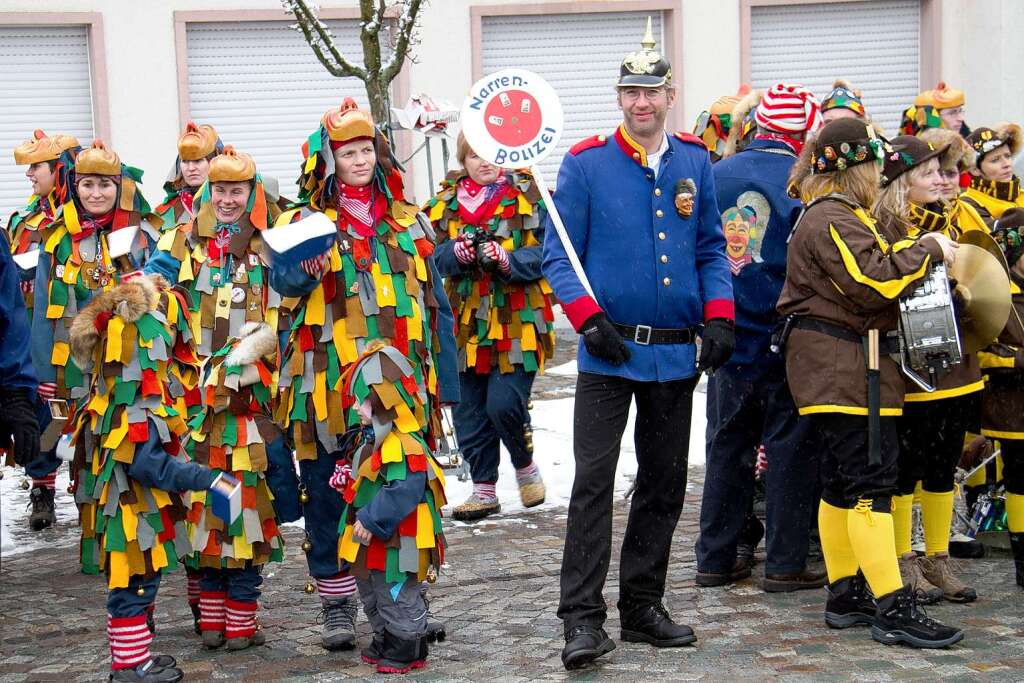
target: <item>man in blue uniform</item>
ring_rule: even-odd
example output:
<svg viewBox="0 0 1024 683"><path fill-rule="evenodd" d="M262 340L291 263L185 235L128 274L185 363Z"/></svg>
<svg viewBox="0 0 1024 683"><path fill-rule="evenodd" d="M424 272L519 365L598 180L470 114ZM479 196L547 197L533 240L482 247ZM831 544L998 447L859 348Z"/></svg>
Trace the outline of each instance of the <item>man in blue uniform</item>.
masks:
<svg viewBox="0 0 1024 683"><path fill-rule="evenodd" d="M770 350L770 338L779 318L775 307L785 279L788 236L800 213L800 202L787 196L789 174L806 134L818 127L821 117L815 96L800 86L777 84L765 92L755 114L757 133L744 150L715 164L714 174L736 304L736 348L730 361L707 382L707 464L700 520L701 533L697 545L697 586L719 586L751 576L750 565L736 556L753 491L753 475L758 447L763 443L768 462L766 474L766 560L764 590L774 592L821 587L828 581L824 572L805 569L809 533L815 509L817 465L814 448L808 448L807 418L799 417L786 382L784 358Z"/></svg>
<svg viewBox="0 0 1024 683"><path fill-rule="evenodd" d="M685 493L692 396L699 370L716 368L727 360L733 348L733 308L731 284L708 152L699 138L686 134L667 135L663 125L676 96L669 64L655 50L649 27L641 50L624 58L617 87L623 122L613 134L594 136L574 146L561 163L555 204L595 295L591 298L574 270L554 228L545 231L543 270L572 325L581 333L574 419L575 476L569 510L561 576L559 617L563 620L566 644L561 657L567 669L579 668L615 648L603 628L607 610L602 593L611 555L611 520L614 474L631 401L636 400L637 413L634 439L638 464L636 486L621 552L619 608L623 640L665 647L685 645L696 641L691 628L673 623L662 603L671 542ZM702 346L698 360L695 338L703 321Z"/></svg>

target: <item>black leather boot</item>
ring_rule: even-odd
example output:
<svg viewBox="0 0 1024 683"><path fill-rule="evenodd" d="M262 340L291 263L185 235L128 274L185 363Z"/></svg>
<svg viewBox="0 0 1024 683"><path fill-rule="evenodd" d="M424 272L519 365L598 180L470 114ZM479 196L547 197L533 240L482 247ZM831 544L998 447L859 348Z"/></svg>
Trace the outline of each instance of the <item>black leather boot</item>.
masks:
<svg viewBox="0 0 1024 683"><path fill-rule="evenodd" d="M901 643L918 648L930 649L947 647L960 641L963 637L962 630L947 626L927 616L923 610L917 603L917 596L909 585L882 597L876 601L877 607L874 625L872 627L872 636L876 641L889 645Z"/></svg>
<svg viewBox="0 0 1024 683"><path fill-rule="evenodd" d="M658 647L676 647L688 645L696 641L696 637L691 627L673 622L667 611L662 604L658 603L643 608L628 615L621 616L621 640L628 642L643 642Z"/></svg>
<svg viewBox="0 0 1024 683"><path fill-rule="evenodd" d="M831 584L827 587L828 595L825 611L825 621L830 628L842 629L858 625L873 625L876 609L873 598L863 575L859 572L853 576L846 577Z"/></svg>
<svg viewBox="0 0 1024 683"><path fill-rule="evenodd" d="M381 673L394 673L405 674L412 670L425 668L426 663L426 655L425 638L420 638L405 640L385 630L383 637L383 643L380 651L381 656L376 665L376 672Z"/></svg>
<svg viewBox="0 0 1024 683"><path fill-rule="evenodd" d="M565 634L565 644L561 656L564 665L567 670L579 669L594 661L599 657L615 649L615 645L603 628L584 625L579 625L569 629Z"/></svg>
<svg viewBox="0 0 1024 683"><path fill-rule="evenodd" d="M1016 584L1024 589L1024 533L1010 533L1009 536L1014 558L1016 578Z"/></svg>

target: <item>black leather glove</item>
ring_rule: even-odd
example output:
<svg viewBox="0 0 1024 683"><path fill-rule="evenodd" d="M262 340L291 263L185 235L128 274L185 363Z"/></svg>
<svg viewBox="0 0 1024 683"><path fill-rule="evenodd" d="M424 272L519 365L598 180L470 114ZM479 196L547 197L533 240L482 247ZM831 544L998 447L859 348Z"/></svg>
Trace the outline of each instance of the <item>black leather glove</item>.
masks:
<svg viewBox="0 0 1024 683"><path fill-rule="evenodd" d="M16 465L25 466L35 460L40 450L40 432L36 414L36 405L28 389L2 387L0 391L0 447L12 451ZM14 442L12 447L11 438Z"/></svg>
<svg viewBox="0 0 1024 683"><path fill-rule="evenodd" d="M706 371L713 372L727 362L733 353L735 346L735 331L733 322L722 318L715 318L705 324L701 338L701 347L697 367L698 373Z"/></svg>
<svg viewBox="0 0 1024 683"><path fill-rule="evenodd" d="M611 325L603 311L592 315L584 323L581 329L586 349L591 355L609 362L615 365L619 365L630 359L631 354L618 331Z"/></svg>

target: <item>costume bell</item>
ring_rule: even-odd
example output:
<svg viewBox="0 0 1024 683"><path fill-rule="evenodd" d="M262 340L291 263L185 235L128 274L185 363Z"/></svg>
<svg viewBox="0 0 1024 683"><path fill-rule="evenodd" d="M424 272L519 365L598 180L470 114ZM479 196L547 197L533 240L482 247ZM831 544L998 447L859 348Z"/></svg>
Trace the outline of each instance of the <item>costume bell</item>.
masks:
<svg viewBox="0 0 1024 683"><path fill-rule="evenodd" d="M501 510L494 488L498 477L499 447L503 442L511 457L523 505L530 508L544 502L545 488L533 456L528 403L534 377L554 351L554 334L551 289L541 275L544 205L532 176L526 171L504 171L481 160L460 135L457 154L463 169L451 173L426 209L438 236L434 259L441 274L446 277L446 292L458 321L457 335L460 402L453 410L453 420L460 446L469 464L475 488L469 499L452 509L454 519L476 520Z"/></svg>
<svg viewBox="0 0 1024 683"><path fill-rule="evenodd" d="M872 623L872 637L885 644L903 643L916 647L945 647L962 639L963 633L924 616L918 609L916 594L902 581L894 547L892 496L896 492L898 440L895 419L901 412L905 385L891 353L898 351L889 333L896 329L898 297L910 292L925 276L931 263L953 258L954 244L939 232L928 232L918 240L891 241L882 234L865 208L874 202L879 180L878 161L894 151L862 119L842 118L826 125L802 153L813 171L800 182L800 195L808 205L789 242L785 283L777 308L789 318L791 333L785 343L787 378L800 414L810 416L813 430L821 439L823 491L817 518L829 583L825 622L834 629Z"/></svg>
<svg viewBox="0 0 1024 683"><path fill-rule="evenodd" d="M184 446L195 461L211 468L215 475L225 471L241 482L241 515L231 525L214 515L208 491L193 492L188 519L192 553L185 562L200 571L200 623L204 646L213 649L225 644L230 651L265 642L256 620L263 567L267 562L284 560L284 542L277 524L297 520L300 514L293 462L288 447L271 448L275 442L284 442L281 430L271 421L278 357L278 337L272 326L259 321L243 324L239 334L209 360L204 371L202 411L189 421L191 435Z"/></svg>
<svg viewBox="0 0 1024 683"><path fill-rule="evenodd" d="M319 127L306 142L300 197L303 206L283 213L277 223L284 226L312 212L322 212L338 226L336 241L325 255L295 265L271 264L270 285L284 296L300 297L282 365L277 421L291 433L300 467L306 528L310 549L305 556L326 611L323 644L329 649L354 646L355 584L337 555L343 501L327 483L335 471L345 465L344 437L361 423L355 411L342 408L340 378L374 340L382 340L397 349L412 365L415 382L425 387L429 397L423 404L430 421L427 436L430 447L439 427L438 372L436 357L442 346L439 336L450 335L454 325L438 323L439 305L451 312L432 263L433 231L426 217L404 199L401 180L383 135L376 130L371 117L348 97L341 107L327 111ZM407 424L414 416L397 405L399 424ZM381 569L375 556L370 568Z"/></svg>
<svg viewBox="0 0 1024 683"><path fill-rule="evenodd" d="M193 205L196 194L206 181L212 160L225 148L213 126L205 124L201 125L189 121L177 141L178 155L163 187L166 194L164 200L154 211L161 218L165 230L189 221L194 213Z"/></svg>
<svg viewBox="0 0 1024 683"><path fill-rule="evenodd" d="M122 275L136 272L145 262L158 234L159 220L153 217L139 187L143 171L122 164L115 152L96 139L92 146L74 155L72 148L63 152L58 163L68 170L68 188L65 200L53 222L40 231L41 248L35 275L31 344L31 357L40 383L38 392L41 399L68 399L71 408L88 393L89 380L70 355L69 332L74 318L96 293L108 291L117 285ZM59 465L55 447L32 463L32 477L41 477L55 473ZM111 235L122 229L126 230L117 242L122 253L111 254ZM44 431L51 420L50 411L40 406L40 426ZM52 509L52 488L44 489L44 504Z"/></svg>
<svg viewBox="0 0 1024 683"><path fill-rule="evenodd" d="M97 294L76 318L70 330L70 351L74 364L92 378L75 421L72 440L75 499L80 511L82 570L88 574L105 573L108 582L107 625L112 661L111 681L178 681L182 675L171 656L151 656L149 648L153 633L152 612L162 573L175 567L191 549L185 523L187 508L181 493L208 489L215 479L211 470L186 460L180 442L188 433L185 417L185 394L197 385L199 366L189 328L185 294L171 289L159 276L141 276Z"/></svg>

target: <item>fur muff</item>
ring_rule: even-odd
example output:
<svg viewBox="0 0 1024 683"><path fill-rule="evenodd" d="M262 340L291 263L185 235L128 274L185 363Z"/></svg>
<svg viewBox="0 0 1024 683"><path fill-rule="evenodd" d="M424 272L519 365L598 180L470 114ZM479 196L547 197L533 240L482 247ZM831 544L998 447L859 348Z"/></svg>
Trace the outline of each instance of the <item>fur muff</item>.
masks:
<svg viewBox="0 0 1024 683"><path fill-rule="evenodd" d="M270 326L262 322L248 322L241 329L239 333L239 341L227 356L224 362L229 366L237 366L248 365L266 357L273 356L278 351L278 337Z"/></svg>
<svg viewBox="0 0 1024 683"><path fill-rule="evenodd" d="M161 275L151 275L135 278L108 291L97 294L74 319L70 331L70 350L72 358L81 369L90 364L95 347L105 333L107 323L111 317L116 315L127 323L134 323L147 313L158 308L160 301L160 292L170 286Z"/></svg>

